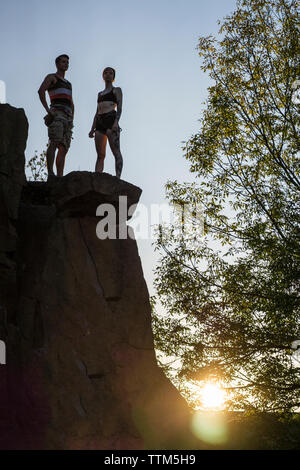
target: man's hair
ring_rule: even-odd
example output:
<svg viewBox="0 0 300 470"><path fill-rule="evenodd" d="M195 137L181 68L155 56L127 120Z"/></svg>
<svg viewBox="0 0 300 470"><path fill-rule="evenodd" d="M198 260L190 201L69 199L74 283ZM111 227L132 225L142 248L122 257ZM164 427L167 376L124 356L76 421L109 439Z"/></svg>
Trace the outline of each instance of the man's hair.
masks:
<svg viewBox="0 0 300 470"><path fill-rule="evenodd" d="M109 66L110 67L105 67L102 73L102 76L107 69L108 69L112 70L114 75L113 78L114 79L115 79L115 75L116 75L115 69Z"/></svg>
<svg viewBox="0 0 300 470"><path fill-rule="evenodd" d="M55 61L56 66L60 60L60 59L65 57L65 58L69 59L69 56L66 54L62 54L58 56L55 60Z"/></svg>

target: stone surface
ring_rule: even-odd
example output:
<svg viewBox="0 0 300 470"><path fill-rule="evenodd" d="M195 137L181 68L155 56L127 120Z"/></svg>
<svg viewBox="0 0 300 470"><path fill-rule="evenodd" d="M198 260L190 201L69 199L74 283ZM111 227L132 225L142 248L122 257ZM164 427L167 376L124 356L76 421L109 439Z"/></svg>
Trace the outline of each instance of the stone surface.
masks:
<svg viewBox="0 0 300 470"><path fill-rule="evenodd" d="M138 203L141 193L141 189L131 184L106 173L99 173L84 171L74 171L61 178L54 176L49 178L47 184L40 182L29 182L23 192L23 200L25 204L27 200L30 204L41 205L54 205L58 216L65 217L95 216L97 207L101 204L109 203L114 206L119 216L119 198L123 196L127 210L132 206Z"/></svg>
<svg viewBox="0 0 300 470"><path fill-rule="evenodd" d="M12 107L8 104L0 104L0 319L12 316L15 308L16 286L16 271L15 254L17 247L17 237L16 226L22 188L26 182L24 170L25 158L24 152L26 146L28 127L28 122L23 109L17 109ZM4 331L3 321L0 320L0 338L3 337Z"/></svg>
<svg viewBox="0 0 300 470"><path fill-rule="evenodd" d="M185 401L157 365L153 343L149 297L135 239L100 239L95 235L99 218L94 213L100 202L108 202L116 206L119 195L128 196L128 206L138 202L141 192L139 188L106 174L98 175L87 172L73 172L62 178L52 178L46 183L28 183L22 194L17 223L18 243L15 257L17 285L15 292L15 309L10 318L0 312L0 321L4 327L7 346L7 366L0 366L0 449L171 449L196 447L190 433L190 413Z"/></svg>
<svg viewBox="0 0 300 470"><path fill-rule="evenodd" d="M24 168L25 160L24 152L26 144L28 128L28 123L23 109L16 109L7 104L0 104L0 224L0 244L2 252L9 252L15 250L16 242L15 221L17 221L20 196L25 180Z"/></svg>

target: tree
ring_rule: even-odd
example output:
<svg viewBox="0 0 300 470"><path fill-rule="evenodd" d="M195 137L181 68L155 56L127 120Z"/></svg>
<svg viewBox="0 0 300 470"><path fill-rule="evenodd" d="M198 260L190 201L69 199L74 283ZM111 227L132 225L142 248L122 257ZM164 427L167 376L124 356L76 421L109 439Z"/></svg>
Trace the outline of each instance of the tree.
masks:
<svg viewBox="0 0 300 470"><path fill-rule="evenodd" d="M219 32L220 38L207 37L199 39L198 49L202 62L201 68L212 78L199 132L188 140L184 146L185 156L195 177L193 185L169 180L166 187L169 202L183 205L194 202L203 206L204 233L199 232L195 246L186 243L187 239L173 230L168 239L159 236L155 247L161 251L161 259L156 271L156 283L157 294L167 314L155 314L153 322L157 351L180 361L180 367L173 371L175 381L187 394L186 381L219 380L231 393L226 405L232 409L275 411L291 411L300 406L300 370L295 351L300 337L299 284L299 238L300 234L299 195L300 184L299 165L299 105L294 93L299 75L299 28L298 2L290 0L238 0L235 12L224 19ZM193 226L197 230L197 219Z"/></svg>
<svg viewBox="0 0 300 470"><path fill-rule="evenodd" d="M27 162L29 163L25 166L31 170L32 178L35 181L46 181L47 179L47 172L46 155L46 151L41 152L38 156L37 149L34 156Z"/></svg>

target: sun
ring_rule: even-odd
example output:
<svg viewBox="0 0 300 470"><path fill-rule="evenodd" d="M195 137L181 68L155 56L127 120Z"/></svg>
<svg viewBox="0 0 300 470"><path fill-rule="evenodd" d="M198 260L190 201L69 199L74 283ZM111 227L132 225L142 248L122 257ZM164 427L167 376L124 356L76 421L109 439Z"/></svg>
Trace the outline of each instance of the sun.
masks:
<svg viewBox="0 0 300 470"><path fill-rule="evenodd" d="M225 391L221 389L221 388L218 384L212 383L206 383L201 389L201 400L203 408L210 409L220 409L223 407L225 400Z"/></svg>

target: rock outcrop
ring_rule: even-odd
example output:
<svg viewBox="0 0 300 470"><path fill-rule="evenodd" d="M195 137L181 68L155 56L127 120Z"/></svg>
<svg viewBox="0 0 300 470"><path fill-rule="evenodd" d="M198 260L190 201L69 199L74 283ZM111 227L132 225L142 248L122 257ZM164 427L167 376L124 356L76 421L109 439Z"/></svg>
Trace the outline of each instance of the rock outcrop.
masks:
<svg viewBox="0 0 300 470"><path fill-rule="evenodd" d="M1 104L0 107L0 338L4 336L3 323L6 316L12 315L14 308L14 304L16 292L16 270L15 257L17 242L16 226L17 222L22 188L26 181L24 171L25 157L24 153L26 145L28 129L28 122L23 109L16 109L7 104Z"/></svg>
<svg viewBox="0 0 300 470"><path fill-rule="evenodd" d="M0 122L5 121L6 131L1 130L0 166L7 189L15 184L13 201L6 197L8 189L2 190L0 225L6 229L0 245L1 253L11 261L10 274L2 269L0 273L0 288L10 283L10 292L0 296L0 338L5 340L7 347L7 364L0 366L0 448L21 449L139 449L147 448L170 449L194 447L189 430L190 413L186 403L156 363L151 326L151 311L148 293L135 240L131 238L99 239L95 232L100 219L96 214L96 209L101 203L112 204L118 210L119 196L127 196L127 208L138 202L141 192L139 188L105 173L73 172L62 178L52 178L47 182L28 182L20 193L24 182L24 155L27 121L23 112L0 104Z"/></svg>

